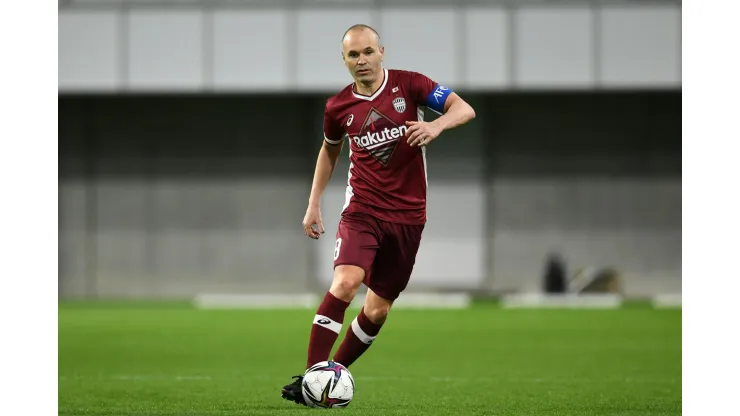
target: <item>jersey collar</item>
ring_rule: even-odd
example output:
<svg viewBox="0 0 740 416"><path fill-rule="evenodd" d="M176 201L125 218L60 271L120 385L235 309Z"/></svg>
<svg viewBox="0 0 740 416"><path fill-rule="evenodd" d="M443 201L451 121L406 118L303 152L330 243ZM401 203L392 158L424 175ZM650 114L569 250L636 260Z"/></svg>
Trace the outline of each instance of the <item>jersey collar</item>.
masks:
<svg viewBox="0 0 740 416"><path fill-rule="evenodd" d="M383 70L384 75L384 79L383 82L376 92L371 96L367 96L359 94L354 91L354 87L352 88L352 92L353 94L356 98L371 101L375 99L384 89L387 83L388 79L388 71L385 67Z"/></svg>

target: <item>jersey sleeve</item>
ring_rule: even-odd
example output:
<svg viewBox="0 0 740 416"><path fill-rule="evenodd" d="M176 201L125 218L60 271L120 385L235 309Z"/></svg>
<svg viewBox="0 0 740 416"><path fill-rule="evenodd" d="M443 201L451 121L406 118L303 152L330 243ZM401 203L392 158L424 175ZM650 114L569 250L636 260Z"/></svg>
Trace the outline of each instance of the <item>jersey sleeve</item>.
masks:
<svg viewBox="0 0 740 416"><path fill-rule="evenodd" d="M330 109L328 101L325 107L324 116L324 139L328 144L333 145L338 145L343 141L344 132L341 127L337 122L336 119Z"/></svg>
<svg viewBox="0 0 740 416"><path fill-rule="evenodd" d="M425 106L440 114L444 113L444 105L448 97L453 91L449 88L444 86L434 81L425 75L418 73L413 73L411 79L411 85L415 100L418 105Z"/></svg>

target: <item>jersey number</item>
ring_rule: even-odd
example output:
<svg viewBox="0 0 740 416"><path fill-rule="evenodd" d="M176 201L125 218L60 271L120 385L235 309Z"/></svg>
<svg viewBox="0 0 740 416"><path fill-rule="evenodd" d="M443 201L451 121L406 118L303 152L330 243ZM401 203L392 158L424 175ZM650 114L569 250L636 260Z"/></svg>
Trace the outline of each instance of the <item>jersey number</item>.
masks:
<svg viewBox="0 0 740 416"><path fill-rule="evenodd" d="M342 240L343 239L339 238L336 241L336 243L334 251L334 260L337 260L338 256L339 256Z"/></svg>

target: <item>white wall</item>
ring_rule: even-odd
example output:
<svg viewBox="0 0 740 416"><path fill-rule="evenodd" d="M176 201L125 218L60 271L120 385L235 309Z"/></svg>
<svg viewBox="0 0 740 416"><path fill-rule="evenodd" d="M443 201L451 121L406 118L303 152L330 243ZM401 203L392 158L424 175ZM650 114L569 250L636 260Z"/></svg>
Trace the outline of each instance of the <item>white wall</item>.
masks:
<svg viewBox="0 0 740 416"><path fill-rule="evenodd" d="M386 47L386 66L420 71L457 89L496 90L512 88L609 88L680 87L681 5L668 3L647 5L628 3L556 3L526 2L516 7L500 5L486 6L426 6L421 10L416 6L370 7L361 1L334 6L291 8L253 6L248 1L217 3L225 6L208 8L183 1L133 2L127 9L119 6L120 1L77 1L59 11L59 91L165 90L170 91L232 90L236 91L333 90L351 82L340 58L340 38L345 28L355 23L367 23L379 29Z"/></svg>

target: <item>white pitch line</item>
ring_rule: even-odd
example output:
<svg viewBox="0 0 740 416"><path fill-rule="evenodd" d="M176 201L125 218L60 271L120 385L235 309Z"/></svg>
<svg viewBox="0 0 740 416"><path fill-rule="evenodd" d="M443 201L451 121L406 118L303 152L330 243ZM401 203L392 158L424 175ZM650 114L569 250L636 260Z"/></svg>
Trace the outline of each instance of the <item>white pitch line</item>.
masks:
<svg viewBox="0 0 740 416"><path fill-rule="evenodd" d="M425 380L433 382L475 382L520 383L532 384L553 383L557 384L566 383L579 384L602 383L616 383L673 384L681 381L675 378L665 379L629 378L617 378L603 379L581 378L560 378L556 379L538 378L518 378L496 377L404 377L382 376L358 376L354 379L362 381L414 381Z"/></svg>
<svg viewBox="0 0 740 416"><path fill-rule="evenodd" d="M366 376L360 375L355 377L355 380L363 382L378 382L399 381L410 382L417 381L467 383L501 383L514 384L518 383L529 384L542 384L546 383L561 384L624 383L647 384L672 384L681 383L681 379L675 378L606 378L602 379L588 378L556 378L552 379L544 378L479 377L407 376ZM271 381L278 381L286 379L280 376L265 376L241 375L233 376L227 375L222 377L202 376L175 376L153 375L117 375L110 377L60 376L59 381L70 380L109 379L124 381L208 381L222 379L237 379Z"/></svg>
<svg viewBox="0 0 740 416"><path fill-rule="evenodd" d="M189 381L197 381L210 380L213 378L210 376L167 376L145 375L119 375L111 378L118 380L132 380L136 381L157 380L166 380Z"/></svg>
<svg viewBox="0 0 740 416"><path fill-rule="evenodd" d="M213 379L209 376L176 376L175 379L178 380L197 380L195 381L202 380L209 380Z"/></svg>

